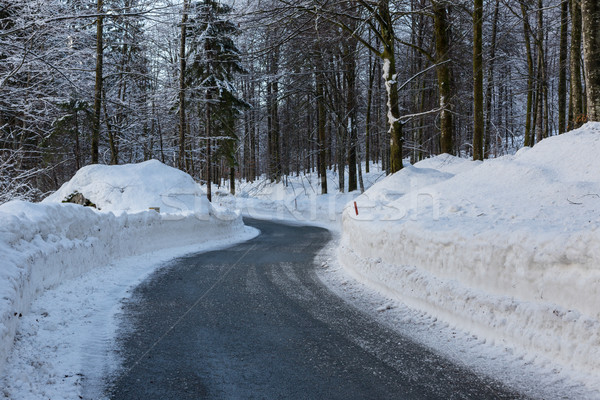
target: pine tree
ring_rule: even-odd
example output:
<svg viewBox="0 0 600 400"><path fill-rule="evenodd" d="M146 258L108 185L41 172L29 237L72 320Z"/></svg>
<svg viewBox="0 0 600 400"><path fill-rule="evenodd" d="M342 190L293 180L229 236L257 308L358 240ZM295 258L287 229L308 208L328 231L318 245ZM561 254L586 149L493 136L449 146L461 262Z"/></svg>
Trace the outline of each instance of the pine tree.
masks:
<svg viewBox="0 0 600 400"><path fill-rule="evenodd" d="M231 13L232 8L215 0L202 0L194 3L189 21L188 34L193 55L189 73L190 81L187 86L198 99L203 98L206 148L206 170L207 196L210 202L212 196L211 185L213 176L212 165L213 142L218 145L216 154L226 156L231 170L235 168L235 154L237 146L237 137L235 133L235 119L247 104L237 96L237 92L233 82L235 74L244 73L239 51L236 46L233 37L239 34L239 29L226 17Z"/></svg>

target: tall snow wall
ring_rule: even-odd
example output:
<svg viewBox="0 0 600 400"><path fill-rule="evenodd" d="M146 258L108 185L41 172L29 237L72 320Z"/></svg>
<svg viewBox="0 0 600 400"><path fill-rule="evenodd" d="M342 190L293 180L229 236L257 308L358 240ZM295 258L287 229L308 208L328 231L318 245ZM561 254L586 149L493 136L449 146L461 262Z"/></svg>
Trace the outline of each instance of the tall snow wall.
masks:
<svg viewBox="0 0 600 400"><path fill-rule="evenodd" d="M378 183L356 199L360 212L357 216L353 205L346 208L343 215L339 257L343 265L359 279L411 307L419 309L483 339L549 359L600 378L600 212L600 123L589 123L580 129L543 140L532 148L521 149L517 154L476 163L443 154L408 167Z"/></svg>
<svg viewBox="0 0 600 400"><path fill-rule="evenodd" d="M34 298L42 291L57 285L63 281L80 275L91 269L106 265L117 259L152 252L163 249L187 246L202 242L226 240L244 229L241 216L231 213L218 217L213 210L206 214L166 215L152 211L130 214L101 213L78 205L45 203L36 204L14 201L0 206L0 254L4 255L0 261L0 373L4 368L7 356L12 346L20 315L27 313Z"/></svg>
<svg viewBox="0 0 600 400"><path fill-rule="evenodd" d="M360 280L411 307L425 311L453 325L478 335L483 338L555 359L576 369L600 374L600 245L600 231L594 230L574 235L540 239L525 230L517 231L500 239L492 230L476 235L465 235L458 229L451 229L443 233L421 229L416 224L388 225L384 222L374 224L354 219L348 209L344 215L339 257L345 268ZM579 249L582 253L570 254L555 249Z"/></svg>

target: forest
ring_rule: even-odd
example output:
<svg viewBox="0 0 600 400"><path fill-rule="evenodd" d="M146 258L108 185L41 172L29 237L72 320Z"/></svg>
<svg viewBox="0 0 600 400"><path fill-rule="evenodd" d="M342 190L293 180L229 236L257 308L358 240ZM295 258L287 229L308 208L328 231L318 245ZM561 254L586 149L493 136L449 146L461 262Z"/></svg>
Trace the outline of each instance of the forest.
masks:
<svg viewBox="0 0 600 400"><path fill-rule="evenodd" d="M82 167L91 164L123 164L155 159L184 171L206 186L209 199L216 184L235 192L235 179L284 181L286 176L316 171L321 177L321 193L327 193L327 169L340 170L338 186L342 191L360 190L362 173L375 161L390 174L429 156L448 153L478 160L500 157L600 118L600 6L596 0L63 0L0 0L0 204L13 199L38 200L56 189Z"/></svg>

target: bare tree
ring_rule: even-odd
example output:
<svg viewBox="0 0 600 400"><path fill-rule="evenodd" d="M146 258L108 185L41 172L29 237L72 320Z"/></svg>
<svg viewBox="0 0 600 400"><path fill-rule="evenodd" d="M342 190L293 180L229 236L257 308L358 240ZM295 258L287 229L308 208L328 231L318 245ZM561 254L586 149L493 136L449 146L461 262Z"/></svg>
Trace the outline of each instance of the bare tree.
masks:
<svg viewBox="0 0 600 400"><path fill-rule="evenodd" d="M483 160L484 156L483 140L484 132L483 85L483 0L474 0L473 19L473 68L474 90L474 117L473 140L473 160Z"/></svg>
<svg viewBox="0 0 600 400"><path fill-rule="evenodd" d="M558 112L558 133L561 134L567 131L567 82L568 60L568 8L569 3L568 0L563 0L561 4L561 17L560 40L559 71L558 94L558 103L559 107Z"/></svg>
<svg viewBox="0 0 600 400"><path fill-rule="evenodd" d="M595 0L582 0L583 30L583 44L585 68L586 95L587 99L587 119L590 121L600 121L600 4Z"/></svg>
<svg viewBox="0 0 600 400"><path fill-rule="evenodd" d="M449 41L450 29L447 18L447 6L443 0L431 0L433 8L434 30L436 53L437 73L439 96L439 105L441 110L440 123L441 136L440 137L440 149L442 153L453 153L453 135L454 137L453 117L451 107L451 99L453 94L451 68L448 62L450 60L449 55L450 48Z"/></svg>
<svg viewBox="0 0 600 400"><path fill-rule="evenodd" d="M97 0L97 11L98 15L96 21L97 32L96 33L96 59L95 78L94 101L94 116L92 132L91 147L92 158L91 162L95 164L99 162L99 145L101 125L102 102L103 88L103 73L104 37L103 22L104 24L104 0Z"/></svg>
<svg viewBox="0 0 600 400"><path fill-rule="evenodd" d="M583 121L583 115L584 111L583 100L584 96L582 83L581 60L582 22L581 5L580 0L570 0L572 28L571 37L570 66L571 78L571 93L570 98L571 112L570 110L571 122L570 124L573 129L580 126Z"/></svg>
<svg viewBox="0 0 600 400"><path fill-rule="evenodd" d="M179 143L178 166L180 170L186 170L185 160L186 138L186 80L187 58L186 49L187 28L189 8L189 0L184 0L183 4L181 20L180 33L179 62L179 136Z"/></svg>

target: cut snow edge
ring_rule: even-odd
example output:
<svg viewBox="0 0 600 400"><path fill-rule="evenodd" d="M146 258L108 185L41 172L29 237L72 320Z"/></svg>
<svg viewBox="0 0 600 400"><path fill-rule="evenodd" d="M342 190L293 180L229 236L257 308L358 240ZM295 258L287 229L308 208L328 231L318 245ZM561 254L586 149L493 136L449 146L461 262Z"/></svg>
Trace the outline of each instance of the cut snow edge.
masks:
<svg viewBox="0 0 600 400"><path fill-rule="evenodd" d="M597 214L600 203L588 193L600 193L599 160L597 155L600 150L600 124L595 123L561 136L546 139L534 147L504 158L477 163L444 176L442 169L435 171L435 160L423 164L430 169L409 168L385 180L356 200L362 213L358 218L350 207L344 213L339 258L343 265L362 281L410 306L427 312L457 327L493 341L532 353L592 377L591 384L597 386L600 373L600 295L600 225ZM414 199L424 194L435 201L430 205L423 205Z"/></svg>
<svg viewBox="0 0 600 400"><path fill-rule="evenodd" d="M244 239L248 239L247 230L239 213L218 213L211 209L208 214L162 215L154 211L147 211L134 214L123 213L118 215L96 211L86 207L68 204L36 204L18 201L13 201L0 206L0 253L3 257L0 272L0 374L4 368L6 360L13 343L20 316L27 313L34 298L43 291L59 284L65 280L78 276L94 268L104 266L121 258L155 252L162 249L182 247L204 242L218 243L236 238L246 234Z"/></svg>

